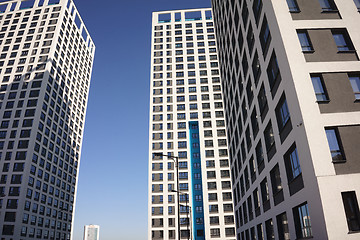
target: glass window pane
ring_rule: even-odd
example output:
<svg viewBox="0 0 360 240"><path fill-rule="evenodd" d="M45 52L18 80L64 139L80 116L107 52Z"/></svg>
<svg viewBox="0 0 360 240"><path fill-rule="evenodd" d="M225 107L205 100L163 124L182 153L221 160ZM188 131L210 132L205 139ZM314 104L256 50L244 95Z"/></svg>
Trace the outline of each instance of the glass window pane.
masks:
<svg viewBox="0 0 360 240"><path fill-rule="evenodd" d="M358 76L350 76L349 79L354 92L355 96L356 99L360 99L360 77Z"/></svg>
<svg viewBox="0 0 360 240"><path fill-rule="evenodd" d="M350 50L343 33L333 33L333 36L336 44L339 51L346 51Z"/></svg>
<svg viewBox="0 0 360 240"><path fill-rule="evenodd" d="M344 208L348 225L349 232L354 231L359 231L360 229L360 214L356 194L353 190L352 192L341 192L342 196Z"/></svg>
<svg viewBox="0 0 360 240"><path fill-rule="evenodd" d="M323 11L327 11L336 10L334 3L331 3L329 2L333 0L319 0L319 2Z"/></svg>
<svg viewBox="0 0 360 240"><path fill-rule="evenodd" d="M354 0L354 2L357 8L360 10L360 0Z"/></svg>
<svg viewBox="0 0 360 240"><path fill-rule="evenodd" d="M334 129L328 129L327 131L326 129L326 134L329 144L330 149L333 150L338 150L339 148L339 147L335 131Z"/></svg>
<svg viewBox="0 0 360 240"><path fill-rule="evenodd" d="M334 161L339 160L343 160L344 158L342 154L342 152L340 148L337 136L335 129L326 129L326 134L328 141L329 147L331 152L332 158Z"/></svg>
<svg viewBox="0 0 360 240"><path fill-rule="evenodd" d="M324 89L321 78L320 76L312 76L311 78L313 85L317 100L318 101L324 101L328 100L327 96Z"/></svg>
<svg viewBox="0 0 360 240"><path fill-rule="evenodd" d="M301 168L299 162L298 155L296 147L295 149L290 155L291 167L293 178L297 177L301 172Z"/></svg>
<svg viewBox="0 0 360 240"><path fill-rule="evenodd" d="M299 32L298 35L299 40L303 51L311 51L313 50L309 40L308 36L306 32Z"/></svg>
<svg viewBox="0 0 360 240"><path fill-rule="evenodd" d="M290 12L295 12L299 11L298 4L297 6L296 0L287 0L287 2Z"/></svg>

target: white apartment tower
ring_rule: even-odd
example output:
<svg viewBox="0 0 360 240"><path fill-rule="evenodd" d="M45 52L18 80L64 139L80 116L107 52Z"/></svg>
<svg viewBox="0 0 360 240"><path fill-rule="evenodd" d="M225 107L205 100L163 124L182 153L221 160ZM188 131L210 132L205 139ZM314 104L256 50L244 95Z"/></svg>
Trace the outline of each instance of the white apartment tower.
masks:
<svg viewBox="0 0 360 240"><path fill-rule="evenodd" d="M32 0L26 1L10 0L0 2L0 167L0 240L51 239L64 240L71 239L73 223L77 181L87 102L95 47L72 0Z"/></svg>
<svg viewBox="0 0 360 240"><path fill-rule="evenodd" d="M181 239L192 239L196 240L217 238L222 239L235 239L234 219L225 123L215 35L212 18L211 9L190 9L159 12L154 12L152 26L150 115L149 136L149 170L148 239L178 239L178 214L180 214ZM179 189L177 189L176 161L172 160L173 156L178 157ZM180 197L180 213L178 211L177 193L173 191L179 191ZM164 154L172 157L160 157L155 154Z"/></svg>
<svg viewBox="0 0 360 240"><path fill-rule="evenodd" d="M219 60L221 72L232 179L237 235L237 240L260 239L278 239L282 240L311 238L321 240L360 239L360 215L359 210L360 188L360 64L358 52L360 48L360 0L212 0L216 33L218 37Z"/></svg>
<svg viewBox="0 0 360 240"><path fill-rule="evenodd" d="M85 225L84 230L84 240L99 240L99 233L100 227L97 225Z"/></svg>

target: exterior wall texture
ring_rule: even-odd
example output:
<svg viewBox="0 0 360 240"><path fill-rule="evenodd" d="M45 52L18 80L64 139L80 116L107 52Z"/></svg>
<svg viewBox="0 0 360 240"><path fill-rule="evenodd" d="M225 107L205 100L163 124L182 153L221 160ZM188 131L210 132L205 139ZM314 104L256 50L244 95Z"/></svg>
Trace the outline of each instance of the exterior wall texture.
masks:
<svg viewBox="0 0 360 240"><path fill-rule="evenodd" d="M72 0L49 0L21 1L13 0L0 2L0 64L1 98L0 109L1 132L0 147L0 236L1 240L20 239L70 239L72 232L78 172L91 73L95 47Z"/></svg>
<svg viewBox="0 0 360 240"><path fill-rule="evenodd" d="M306 0L290 1L235 0L223 1L213 0L212 4L219 51L219 59L224 97L225 116L227 127L237 233L237 239L298 239L309 237L316 239L358 239L360 222L358 206L360 177L358 163L355 159L359 157L358 145L360 116L356 82L360 69L360 65L357 52L360 48L360 33L357 26L360 19L358 9L353 0L343 1L339 0L331 1ZM353 219L344 199L349 194L352 196ZM320 5L326 1L330 4Z"/></svg>

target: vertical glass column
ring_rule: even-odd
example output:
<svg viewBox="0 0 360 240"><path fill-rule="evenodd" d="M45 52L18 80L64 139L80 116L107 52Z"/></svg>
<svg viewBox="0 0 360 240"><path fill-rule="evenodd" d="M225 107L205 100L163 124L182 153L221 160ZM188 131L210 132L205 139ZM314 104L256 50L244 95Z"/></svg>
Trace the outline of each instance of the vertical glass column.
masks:
<svg viewBox="0 0 360 240"><path fill-rule="evenodd" d="M203 200L202 184L201 167L200 147L199 130L199 126L197 121L189 122L190 140L191 167L191 174L192 196L192 232L194 240L205 240L204 231L205 231L204 226Z"/></svg>

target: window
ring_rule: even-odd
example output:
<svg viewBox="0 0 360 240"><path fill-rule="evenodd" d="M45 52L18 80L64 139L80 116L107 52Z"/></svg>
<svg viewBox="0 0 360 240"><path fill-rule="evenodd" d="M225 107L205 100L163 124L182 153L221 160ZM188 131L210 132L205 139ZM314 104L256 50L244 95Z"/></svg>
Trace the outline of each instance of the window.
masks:
<svg viewBox="0 0 360 240"><path fill-rule="evenodd" d="M349 75L349 79L353 90L355 95L355 99L358 100L360 100L360 76L358 75Z"/></svg>
<svg viewBox="0 0 360 240"><path fill-rule="evenodd" d="M248 48L251 55L253 49L255 40L254 37L253 31L251 25L250 24L248 31L247 38Z"/></svg>
<svg viewBox="0 0 360 240"><path fill-rule="evenodd" d="M271 40L271 36L268 24L265 16L264 18L260 33L260 41L263 53L264 57L265 56L270 42Z"/></svg>
<svg viewBox="0 0 360 240"><path fill-rule="evenodd" d="M354 0L354 2L358 10L360 11L360 0Z"/></svg>
<svg viewBox="0 0 360 240"><path fill-rule="evenodd" d="M313 48L311 43L310 40L308 33L305 31L299 31L297 32L298 36L301 46L303 52L309 52L313 51Z"/></svg>
<svg viewBox="0 0 360 240"><path fill-rule="evenodd" d="M265 224L266 234L267 238L265 239L270 240L275 240L274 231L273 223L272 219L270 219L266 221Z"/></svg>
<svg viewBox="0 0 360 240"><path fill-rule="evenodd" d="M275 142L274 135L271 122L267 125L267 126L264 132L265 142L266 147L267 151L268 153L273 146L274 146Z"/></svg>
<svg viewBox="0 0 360 240"><path fill-rule="evenodd" d="M210 233L211 237L218 238L220 237L220 229L218 228L214 229L210 229Z"/></svg>
<svg viewBox="0 0 360 240"><path fill-rule="evenodd" d="M281 179L280 172L278 164L271 170L270 174L272 187L273 193L274 195L280 191L282 190Z"/></svg>
<svg viewBox="0 0 360 240"><path fill-rule="evenodd" d="M277 107L276 108L276 114L279 130L280 131L282 130L290 119L290 115L286 99L284 94L283 94Z"/></svg>
<svg viewBox="0 0 360 240"><path fill-rule="evenodd" d="M297 207L293 208L294 221L295 223L296 235L298 239L310 237L312 237L312 233L310 217L308 209L308 204L306 203L303 204Z"/></svg>
<svg viewBox="0 0 360 240"><path fill-rule="evenodd" d="M327 11L337 11L337 9L335 3L334 4L333 0L319 0L320 5L322 9L322 11L326 12Z"/></svg>
<svg viewBox="0 0 360 240"><path fill-rule="evenodd" d="M284 212L276 217L278 229L279 240L290 240L290 236L288 224L288 220L286 214L286 212Z"/></svg>
<svg viewBox="0 0 360 240"><path fill-rule="evenodd" d="M259 107L262 119L264 118L267 112L268 108L267 99L266 97L264 85L262 85L259 92L258 97L258 99Z"/></svg>
<svg viewBox="0 0 360 240"><path fill-rule="evenodd" d="M288 181L290 182L294 179L301 174L302 171L300 166L297 148L296 147L294 144L290 149L285 155L284 158L288 176Z"/></svg>
<svg viewBox="0 0 360 240"><path fill-rule="evenodd" d="M257 84L261 73L261 69L259 60L257 52L256 51L252 64L252 69L255 81L256 86Z"/></svg>
<svg viewBox="0 0 360 240"><path fill-rule="evenodd" d="M252 7L255 18L257 23L258 23L259 18L261 13L262 5L262 0L255 0L253 4L253 7Z"/></svg>
<svg viewBox="0 0 360 240"><path fill-rule="evenodd" d="M260 140L256 147L256 157L258 168L264 163L264 157L262 148L262 144Z"/></svg>
<svg viewBox="0 0 360 240"><path fill-rule="evenodd" d="M345 52L354 50L354 48L352 44L349 36L346 30L333 30L332 33L333 36L339 52Z"/></svg>
<svg viewBox="0 0 360 240"><path fill-rule="evenodd" d="M316 75L312 76L311 77L312 82L316 97L317 101L320 102L328 101L329 100L326 92L325 89L322 78L321 76L314 76Z"/></svg>
<svg viewBox="0 0 360 240"><path fill-rule="evenodd" d="M270 88L273 89L273 88L277 82L281 80L281 77L279 68L276 56L274 51L271 57L271 59L268 66L267 71L268 78L269 80Z"/></svg>
<svg viewBox="0 0 360 240"><path fill-rule="evenodd" d="M337 128L327 128L329 129L325 129L328 142L331 154L334 163L335 162L344 161L345 159L344 153L343 152L341 148L341 144L339 140L340 140L338 135Z"/></svg>
<svg viewBox="0 0 360 240"><path fill-rule="evenodd" d="M266 177L261 183L260 186L261 190L262 202L264 203L268 201L269 201L269 196L268 185Z"/></svg>
<svg viewBox="0 0 360 240"><path fill-rule="evenodd" d="M289 9L290 12L299 12L300 10L297 3L297 0L287 0L287 2Z"/></svg>
<svg viewBox="0 0 360 240"><path fill-rule="evenodd" d="M351 232L356 231L360 231L360 215L358 203L356 195L357 194L353 191L349 192L341 192L342 196L347 222L349 231Z"/></svg>

